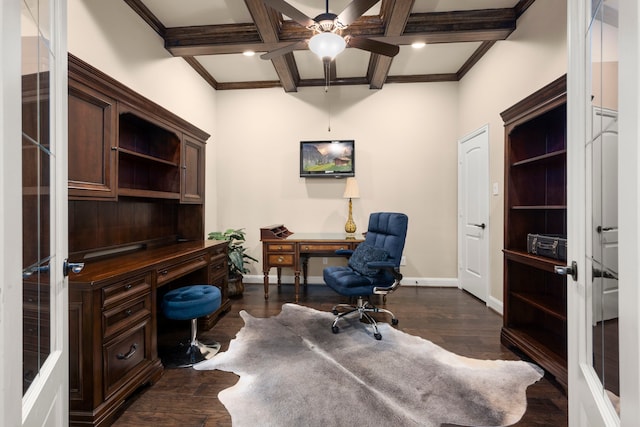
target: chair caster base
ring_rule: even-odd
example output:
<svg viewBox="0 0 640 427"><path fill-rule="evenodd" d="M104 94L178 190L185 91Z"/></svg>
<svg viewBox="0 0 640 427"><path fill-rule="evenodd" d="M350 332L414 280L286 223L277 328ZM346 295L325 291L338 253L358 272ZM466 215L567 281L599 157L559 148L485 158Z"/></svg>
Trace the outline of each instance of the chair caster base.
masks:
<svg viewBox="0 0 640 427"><path fill-rule="evenodd" d="M339 332L339 327L334 325L333 327L332 325L332 329L331 327L333 333L336 334Z"/></svg>
<svg viewBox="0 0 640 427"><path fill-rule="evenodd" d="M382 335L379 333L374 333L374 337L376 340L380 340L382 339Z"/></svg>
<svg viewBox="0 0 640 427"><path fill-rule="evenodd" d="M391 320L391 324L395 326L396 324L397 326L399 322L397 318L394 318Z"/></svg>

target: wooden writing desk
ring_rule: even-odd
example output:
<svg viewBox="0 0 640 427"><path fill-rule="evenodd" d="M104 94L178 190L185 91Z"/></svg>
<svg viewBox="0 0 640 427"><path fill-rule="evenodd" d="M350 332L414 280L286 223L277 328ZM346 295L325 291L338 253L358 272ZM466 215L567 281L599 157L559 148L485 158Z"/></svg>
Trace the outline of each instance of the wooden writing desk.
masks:
<svg viewBox="0 0 640 427"><path fill-rule="evenodd" d="M291 233L282 224L261 228L261 238L263 249L263 266L265 299L268 299L269 289L269 272L272 267L277 267L277 285L281 286L281 267L292 268L294 272L295 302L298 302L300 282L300 273L303 272L304 285L307 285L307 273L308 259L313 256L329 257L336 256L335 251L342 249L354 249L364 240L360 237L356 238L349 237L344 233Z"/></svg>

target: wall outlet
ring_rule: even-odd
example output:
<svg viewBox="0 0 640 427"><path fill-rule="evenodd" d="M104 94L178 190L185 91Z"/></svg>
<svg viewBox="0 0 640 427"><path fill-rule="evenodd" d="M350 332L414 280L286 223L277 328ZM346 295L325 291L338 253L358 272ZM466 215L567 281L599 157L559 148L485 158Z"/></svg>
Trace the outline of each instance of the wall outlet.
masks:
<svg viewBox="0 0 640 427"><path fill-rule="evenodd" d="M406 264L406 258L404 255L401 257L400 264L401 266L405 266Z"/></svg>
<svg viewBox="0 0 640 427"><path fill-rule="evenodd" d="M327 257L323 257L322 260L323 265L327 265L328 263L328 259Z"/></svg>

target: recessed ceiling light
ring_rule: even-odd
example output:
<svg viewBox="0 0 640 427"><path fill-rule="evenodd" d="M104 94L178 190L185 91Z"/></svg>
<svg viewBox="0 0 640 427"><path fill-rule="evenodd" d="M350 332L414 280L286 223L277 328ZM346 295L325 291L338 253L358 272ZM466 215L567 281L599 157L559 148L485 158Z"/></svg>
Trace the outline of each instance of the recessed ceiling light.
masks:
<svg viewBox="0 0 640 427"><path fill-rule="evenodd" d="M250 57L255 55L255 52L251 50L248 50L243 52L243 55L246 56Z"/></svg>
<svg viewBox="0 0 640 427"><path fill-rule="evenodd" d="M411 45L412 47L416 49L422 48L427 44L424 42L413 42Z"/></svg>

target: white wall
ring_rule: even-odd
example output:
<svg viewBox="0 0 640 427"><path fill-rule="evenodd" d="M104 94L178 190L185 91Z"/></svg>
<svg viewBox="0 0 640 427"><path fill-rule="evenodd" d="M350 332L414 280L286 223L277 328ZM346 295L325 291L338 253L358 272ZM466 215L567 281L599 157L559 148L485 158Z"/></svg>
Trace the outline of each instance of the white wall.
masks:
<svg viewBox="0 0 640 427"><path fill-rule="evenodd" d="M144 96L212 135L207 144L207 164L215 164L214 149L214 118L216 114L216 91L203 80L182 58L174 57L165 50L162 38L157 34L123 1L85 0L68 0L68 48L69 52ZM207 216L206 229L213 228L217 222L215 214L215 202L217 198L214 168L207 168L206 185Z"/></svg>
<svg viewBox="0 0 640 427"><path fill-rule="evenodd" d="M491 198L490 299L502 302L503 181L503 123L498 113L566 72L566 3L559 0L537 0L518 21L518 27L508 40L497 42L460 83L387 84L378 92L365 86L331 87L327 95L322 88L302 88L296 93L285 93L281 88L214 92L181 58L173 58L163 47L162 39L122 1L69 0L69 48L70 52L211 134L207 149L207 183L205 232L228 228L247 228L249 252L260 260L259 228L281 222L294 232L341 231L347 216L347 202L342 197L344 182L338 180L304 179L298 178L298 142L305 139L355 138L357 176L362 197L354 201L354 218L360 232L365 230L369 213L381 210L403 211L409 215L409 234L405 250L408 265L402 269L406 277L428 284L457 277L457 139L488 123L490 127L490 183L498 182L501 195ZM318 260L312 260L311 275L319 274ZM261 275L262 265L251 265L251 274Z"/></svg>
<svg viewBox="0 0 640 427"><path fill-rule="evenodd" d="M261 259L259 228L273 224L283 224L295 232L343 232L347 214L347 200L343 199L344 180L299 177L299 140L354 138L356 146L356 172L361 198L353 201L354 219L360 232L366 230L369 213L377 211L400 211L409 215L409 232L405 248L407 266L403 268L404 277L431 278L456 278L457 145L456 138L458 104L457 83L387 84L382 91L369 90L368 86L330 87L326 95L323 88L300 88L298 93L286 93L281 89L220 91L217 95L217 140L215 146L218 162L215 167L219 184L217 208L220 228L247 228L247 247L256 258ZM318 274L320 260L311 259L310 275ZM252 274L261 274L262 265L252 265Z"/></svg>
<svg viewBox="0 0 640 427"><path fill-rule="evenodd" d="M503 298L503 259L501 251L503 247L504 207L504 124L499 113L567 72L566 21L566 2L558 0L538 0L518 19L516 31L506 40L497 42L459 83L459 122L458 135L463 136L489 123L490 149L490 184L498 183L500 192L498 196L492 196L490 200L490 298L501 302Z"/></svg>

